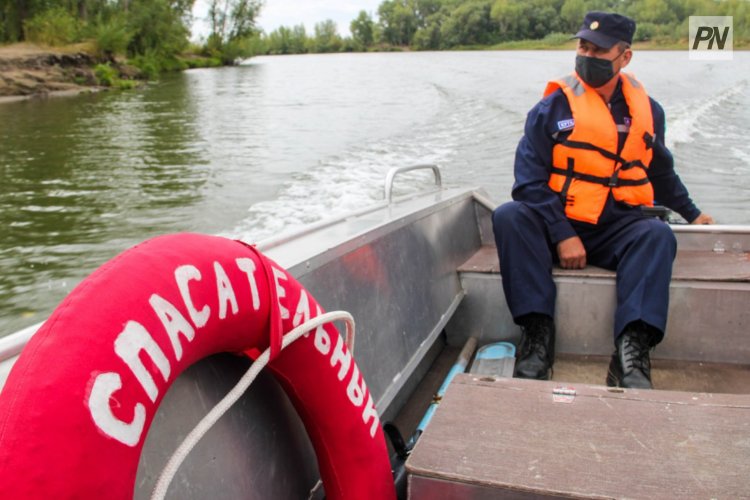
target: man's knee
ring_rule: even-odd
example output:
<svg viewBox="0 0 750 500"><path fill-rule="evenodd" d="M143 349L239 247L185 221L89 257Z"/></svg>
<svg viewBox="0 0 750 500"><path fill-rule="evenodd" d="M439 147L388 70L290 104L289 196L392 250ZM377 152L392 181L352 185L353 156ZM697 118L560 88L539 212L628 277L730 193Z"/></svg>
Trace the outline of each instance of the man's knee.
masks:
<svg viewBox="0 0 750 500"><path fill-rule="evenodd" d="M524 204L516 201L512 201L504 204L495 209L493 213L493 227L496 233L518 227L528 227L528 220L533 217L533 212Z"/></svg>
<svg viewBox="0 0 750 500"><path fill-rule="evenodd" d="M673 231L669 225L661 221L654 219L649 219L646 226L645 235L647 238L653 242L653 246L658 249L668 250L672 253L676 252L677 244L676 238Z"/></svg>
<svg viewBox="0 0 750 500"><path fill-rule="evenodd" d="M519 207L522 204L512 201L501 205L494 210L492 219L494 228L506 226L509 222L515 218Z"/></svg>

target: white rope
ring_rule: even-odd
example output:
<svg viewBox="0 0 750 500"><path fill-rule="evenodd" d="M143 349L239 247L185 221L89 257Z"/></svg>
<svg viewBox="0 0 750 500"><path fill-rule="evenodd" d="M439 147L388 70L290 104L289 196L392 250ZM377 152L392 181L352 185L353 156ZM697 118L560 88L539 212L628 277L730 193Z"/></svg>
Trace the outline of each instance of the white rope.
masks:
<svg viewBox="0 0 750 500"><path fill-rule="evenodd" d="M229 393L208 413L186 437L169 460L161 474L151 497L152 500L164 500L170 484L184 460L198 442L246 391L261 371L268 363L270 355L270 348L267 348L252 364L248 370ZM283 336L281 348L282 350L308 332L324 324L339 320L343 320L346 324L346 342L350 352L353 348L355 327L352 315L345 311L333 311L315 317L295 328Z"/></svg>

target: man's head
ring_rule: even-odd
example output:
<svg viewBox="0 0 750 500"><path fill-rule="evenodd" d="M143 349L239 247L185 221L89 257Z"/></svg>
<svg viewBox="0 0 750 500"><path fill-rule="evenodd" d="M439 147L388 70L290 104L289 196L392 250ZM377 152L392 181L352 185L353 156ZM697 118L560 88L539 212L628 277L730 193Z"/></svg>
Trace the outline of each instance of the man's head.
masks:
<svg viewBox="0 0 750 500"><path fill-rule="evenodd" d="M635 30L635 22L630 18L618 14L594 11L587 13L580 29L573 38L578 38L576 65L576 72L587 83L593 87L598 88L613 80L616 75L630 62L632 55L630 48Z"/></svg>

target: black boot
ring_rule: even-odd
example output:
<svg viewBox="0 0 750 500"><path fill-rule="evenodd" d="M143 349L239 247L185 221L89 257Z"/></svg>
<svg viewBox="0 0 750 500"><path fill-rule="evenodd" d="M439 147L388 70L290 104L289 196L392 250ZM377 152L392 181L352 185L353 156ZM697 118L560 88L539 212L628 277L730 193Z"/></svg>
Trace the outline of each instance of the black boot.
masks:
<svg viewBox="0 0 750 500"><path fill-rule="evenodd" d="M552 318L542 314L529 314L521 322L522 335L516 358L515 377L522 378L548 380L554 360L555 348L555 326Z"/></svg>
<svg viewBox="0 0 750 500"><path fill-rule="evenodd" d="M661 335L656 329L640 321L636 321L629 324L615 341L616 349L612 356L606 380L607 386L614 387L652 389L650 360L649 351L657 342Z"/></svg>

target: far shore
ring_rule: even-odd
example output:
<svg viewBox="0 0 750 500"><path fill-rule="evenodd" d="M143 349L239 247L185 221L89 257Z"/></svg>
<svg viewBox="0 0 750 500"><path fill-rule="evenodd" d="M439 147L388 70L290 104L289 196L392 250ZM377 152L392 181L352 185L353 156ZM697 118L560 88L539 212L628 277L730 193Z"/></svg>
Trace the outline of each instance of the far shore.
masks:
<svg viewBox="0 0 750 500"><path fill-rule="evenodd" d="M96 56L90 46L84 43L63 47L45 47L28 43L16 43L8 45L0 45L0 104L22 100L69 96L87 92L96 92L106 89L95 73L95 67L103 65L112 66L119 76L133 84L141 76L121 58L104 59ZM557 40L526 40L506 42L488 46L468 46L451 49L455 51L494 50L498 51L541 50L574 50L576 41L572 40L560 43L559 37ZM633 45L635 51L688 51L688 43L687 39L676 42L638 42ZM201 67L201 57L193 54L185 54L184 59L190 63L188 67ZM371 52L401 51L414 51L409 47L379 47ZM737 51L745 51L750 49L750 44L743 44L733 47Z"/></svg>

